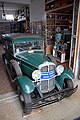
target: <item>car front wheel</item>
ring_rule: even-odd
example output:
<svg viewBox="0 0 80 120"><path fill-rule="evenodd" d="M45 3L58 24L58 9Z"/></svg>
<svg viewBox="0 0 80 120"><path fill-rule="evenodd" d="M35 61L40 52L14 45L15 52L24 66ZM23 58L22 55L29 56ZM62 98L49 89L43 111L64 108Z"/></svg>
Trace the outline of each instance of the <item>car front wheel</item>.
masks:
<svg viewBox="0 0 80 120"><path fill-rule="evenodd" d="M32 104L31 95L30 94L26 94L22 93L20 87L18 85L18 94L21 104L23 108L23 112L26 114L30 114L32 110L32 109L31 102Z"/></svg>
<svg viewBox="0 0 80 120"><path fill-rule="evenodd" d="M68 89L73 89L74 85L73 86L73 81L70 79L66 78L64 81L63 85L63 89L70 88ZM68 97L72 95L72 91L68 93L66 91L66 97Z"/></svg>

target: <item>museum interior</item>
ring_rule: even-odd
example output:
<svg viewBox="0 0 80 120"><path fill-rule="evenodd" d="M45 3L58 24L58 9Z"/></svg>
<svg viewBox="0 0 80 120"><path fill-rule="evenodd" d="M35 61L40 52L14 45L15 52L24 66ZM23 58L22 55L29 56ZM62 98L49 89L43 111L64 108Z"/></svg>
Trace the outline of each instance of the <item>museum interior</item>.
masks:
<svg viewBox="0 0 80 120"><path fill-rule="evenodd" d="M21 0L23 1L16 0L0 0L0 120L80 120L80 0ZM16 47L20 47L21 51L17 50ZM27 106L25 110L23 110L23 106ZM29 111L29 114L25 113L24 111ZM24 45L25 50L23 53L23 46ZM41 53L41 48L43 48L43 53ZM44 92L47 88L49 92ZM54 93L54 99L51 97ZM42 41L44 39L43 45L42 47ZM29 51L25 52L29 47ZM53 77L54 73L56 75ZM48 96L50 98L50 102L49 100ZM44 69L41 68L44 66ZM37 109L34 108L37 106ZM18 39L20 43L18 43ZM53 67L54 64L54 69ZM17 91L16 89L17 86ZM54 91L53 89L54 86ZM39 102L39 107L38 105Z"/></svg>

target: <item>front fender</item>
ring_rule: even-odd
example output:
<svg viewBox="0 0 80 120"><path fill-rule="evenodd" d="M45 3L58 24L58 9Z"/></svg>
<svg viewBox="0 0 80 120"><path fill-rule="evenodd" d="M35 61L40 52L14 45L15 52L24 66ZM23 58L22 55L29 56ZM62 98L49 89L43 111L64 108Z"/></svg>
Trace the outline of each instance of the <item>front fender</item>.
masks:
<svg viewBox="0 0 80 120"><path fill-rule="evenodd" d="M22 93L29 94L33 92L35 88L35 86L33 82L26 76L20 76L16 78L18 79L17 80L22 92Z"/></svg>
<svg viewBox="0 0 80 120"><path fill-rule="evenodd" d="M56 80L58 84L59 84L62 89L63 87L64 79L67 78L73 80L74 79L74 75L72 71L66 68L65 67L64 71L60 76L56 77Z"/></svg>

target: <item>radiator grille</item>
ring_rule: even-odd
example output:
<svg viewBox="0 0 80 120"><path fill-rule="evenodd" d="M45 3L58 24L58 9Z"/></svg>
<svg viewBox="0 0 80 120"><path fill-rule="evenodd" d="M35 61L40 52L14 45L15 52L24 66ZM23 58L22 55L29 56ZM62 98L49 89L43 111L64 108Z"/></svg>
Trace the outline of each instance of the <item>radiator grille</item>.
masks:
<svg viewBox="0 0 80 120"><path fill-rule="evenodd" d="M41 76L40 83L41 81L40 88L41 92L44 93L48 92L54 89L55 85L55 78L54 77L55 73L55 69L54 65L47 65L49 66L45 66L41 68Z"/></svg>

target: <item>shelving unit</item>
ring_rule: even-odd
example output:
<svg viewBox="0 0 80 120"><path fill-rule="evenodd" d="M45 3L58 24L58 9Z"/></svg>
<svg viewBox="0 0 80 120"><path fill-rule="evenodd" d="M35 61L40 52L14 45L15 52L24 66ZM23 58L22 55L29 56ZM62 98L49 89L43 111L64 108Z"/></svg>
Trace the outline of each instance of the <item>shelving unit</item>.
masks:
<svg viewBox="0 0 80 120"><path fill-rule="evenodd" d="M53 51L53 55L55 58L56 61L59 63L65 66L68 68L69 67L69 57L70 57L69 54L70 53L70 42L71 42L71 40L69 36L71 36L71 33L72 33L72 20L73 20L73 5L74 5L74 0L69 0L69 1L68 0L62 0L60 1L60 0L45 0L45 14L46 14L46 22L45 23L46 23L46 37L47 37L47 40L51 40L51 37L53 37L52 41L53 40L53 43L56 39L55 39L56 37L55 36L56 35L56 28L59 27L61 28L61 34L62 34L63 38L60 38L63 39L66 44L67 44L67 49L63 51L60 50L60 49L57 49L55 50L55 55L54 55L54 51ZM51 46L51 44L50 45L47 45L47 47L46 48L48 49L46 54L48 53L48 51L51 51L50 53L52 54L52 48L49 47ZM54 48L54 44L52 44ZM48 48L50 48L50 50ZM66 38L67 35L67 38ZM68 43L67 43L68 42Z"/></svg>
<svg viewBox="0 0 80 120"><path fill-rule="evenodd" d="M15 19L17 22L17 24L18 28L22 29L18 32L29 32L30 30L30 13L29 6L26 6L16 11L16 13L15 17L16 15ZM14 26L15 26L15 25L14 24ZM25 30L22 30L23 29Z"/></svg>
<svg viewBox="0 0 80 120"><path fill-rule="evenodd" d="M64 9L72 6L73 4L73 0L68 0L70 1L66 0L60 0L62 1L58 0L45 0L45 11L47 12L51 12L63 9L64 7Z"/></svg>
<svg viewBox="0 0 80 120"><path fill-rule="evenodd" d="M0 21L0 34L6 33L6 34L10 33L10 24L11 22L4 21Z"/></svg>
<svg viewBox="0 0 80 120"><path fill-rule="evenodd" d="M3 21L0 21L0 41L1 39L2 34L9 34L10 32L10 26L11 22L9 21L5 21L7 20ZM0 42L1 44L1 40Z"/></svg>
<svg viewBox="0 0 80 120"><path fill-rule="evenodd" d="M18 22L14 21L15 22L11 22L10 25L10 31L11 33L15 33L20 32L20 24Z"/></svg>
<svg viewBox="0 0 80 120"><path fill-rule="evenodd" d="M61 0L63 1L55 0L45 0L45 8L46 20L46 24L47 36L49 39L52 34L55 34L56 30L56 27L61 27L61 31L62 30L66 29L71 30L72 22L72 13L68 11L72 11L73 7L73 0L68 0L70 1L66 0Z"/></svg>
<svg viewBox="0 0 80 120"><path fill-rule="evenodd" d="M70 30L71 28L71 24L72 16L70 14L60 13L46 13L46 26L47 32L47 36L49 39L51 35L54 34L55 34L56 30L57 27L61 27L61 30L67 29Z"/></svg>

